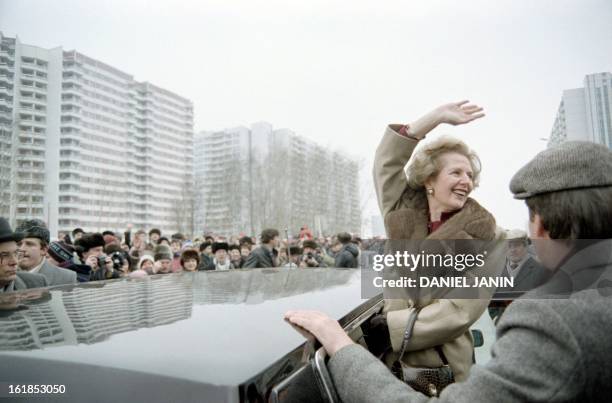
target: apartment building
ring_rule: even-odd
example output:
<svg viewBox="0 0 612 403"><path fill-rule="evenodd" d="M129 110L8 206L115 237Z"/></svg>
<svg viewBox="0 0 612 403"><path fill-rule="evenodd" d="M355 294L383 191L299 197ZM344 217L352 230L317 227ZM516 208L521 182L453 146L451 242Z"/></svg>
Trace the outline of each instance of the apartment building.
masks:
<svg viewBox="0 0 612 403"><path fill-rule="evenodd" d="M2 117L0 121L0 177L3 182L3 202L0 213L11 218L15 225L25 218L40 218L48 222L52 234L80 227L88 231L123 230L129 222L136 228L160 228L166 232L180 231L190 233L193 222L193 106L190 100L147 82L136 82L132 75L76 51L65 51L61 48L47 49L20 43L18 38L3 37L0 32L0 109Z"/></svg>
<svg viewBox="0 0 612 403"><path fill-rule="evenodd" d="M359 162L346 155L327 149L287 129L274 129L268 122L259 122L248 127L240 127L218 131L206 131L196 134L194 154L197 161L195 167L197 208L195 218L196 233L212 233L226 235L235 235L240 233L257 234L264 228L271 227L296 235L302 225L307 225L317 233L332 234L340 231L359 232L361 221L358 184Z"/></svg>
<svg viewBox="0 0 612 403"><path fill-rule="evenodd" d="M565 141L579 140L595 142L612 148L612 74L607 72L585 75L584 86L580 88L564 90L560 104L550 137L549 146Z"/></svg>

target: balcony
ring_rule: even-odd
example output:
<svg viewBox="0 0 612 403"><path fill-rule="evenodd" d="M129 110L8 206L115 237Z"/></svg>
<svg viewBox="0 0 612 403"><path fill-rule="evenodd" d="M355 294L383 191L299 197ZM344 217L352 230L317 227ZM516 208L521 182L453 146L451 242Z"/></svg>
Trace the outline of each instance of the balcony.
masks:
<svg viewBox="0 0 612 403"><path fill-rule="evenodd" d="M20 136L19 140L19 147L25 149L44 151L45 149L45 141L43 140L35 140L31 138L25 137Z"/></svg>
<svg viewBox="0 0 612 403"><path fill-rule="evenodd" d="M12 76L14 73L14 65L13 65L6 63L0 63L0 72L2 71L11 73Z"/></svg>

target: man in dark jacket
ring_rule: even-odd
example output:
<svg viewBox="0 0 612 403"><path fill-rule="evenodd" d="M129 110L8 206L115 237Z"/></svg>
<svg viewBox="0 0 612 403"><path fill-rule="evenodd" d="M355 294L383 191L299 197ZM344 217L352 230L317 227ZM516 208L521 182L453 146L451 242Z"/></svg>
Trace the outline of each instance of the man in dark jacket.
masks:
<svg viewBox="0 0 612 403"><path fill-rule="evenodd" d="M241 256L240 247L237 245L230 245L229 248L229 254L232 265L237 269L242 268L243 263L247 260Z"/></svg>
<svg viewBox="0 0 612 403"><path fill-rule="evenodd" d="M497 340L492 348L492 359L484 366L473 366L467 381L450 385L443 390L436 402L523 402L527 401L584 402L608 401L612 393L612 346L610 339L612 328L612 202L612 151L604 146L586 142L567 142L543 151L514 175L509 187L515 198L525 200L529 214L529 229L539 260L554 273L547 282L511 304L499 321L497 328ZM313 333L322 343L331 358L328 365L341 400L347 402L423 402L431 400L394 377L383 363L347 336L337 322L318 312L296 311L286 313L287 320Z"/></svg>
<svg viewBox="0 0 612 403"><path fill-rule="evenodd" d="M261 268L276 267L273 249L279 246L279 231L275 229L266 229L262 231L260 238L261 242L260 246L252 250L245 263L242 268Z"/></svg>
<svg viewBox="0 0 612 403"><path fill-rule="evenodd" d="M199 247L200 253L200 262L197 268L198 272L199 271L215 270L215 266L214 261L212 254L212 243L208 241L204 241L206 242L201 243Z"/></svg>
<svg viewBox="0 0 612 403"><path fill-rule="evenodd" d="M356 244L351 243L352 238L350 234L344 232L338 234L337 237L338 241L342 243L342 247L338 253L335 258L335 267L342 268L358 268L358 262L359 250Z"/></svg>

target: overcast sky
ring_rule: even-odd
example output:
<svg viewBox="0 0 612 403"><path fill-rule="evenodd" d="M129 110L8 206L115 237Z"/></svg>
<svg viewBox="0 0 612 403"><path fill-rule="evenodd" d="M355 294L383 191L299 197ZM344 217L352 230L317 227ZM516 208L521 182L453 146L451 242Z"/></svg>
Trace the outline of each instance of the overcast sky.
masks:
<svg viewBox="0 0 612 403"><path fill-rule="evenodd" d="M482 186L473 194L505 227L526 228L527 214L522 202L512 200L507 184L514 172L543 148L550 133L563 89L581 87L585 74L612 70L612 1L604 0L399 1L261 0L158 1L0 0L0 29L6 36L19 36L22 42L47 48L61 46L66 50L74 49L133 75L136 80L151 82L194 100L196 130L214 130L266 120L278 128L286 127L321 144L344 151L364 161L363 177L369 177L374 150L387 122L409 122L440 103L469 99L485 107L487 117L464 127L439 127L430 137L440 133L460 136L478 152L483 162ZM362 179L362 194L371 200L364 215L377 214L370 182Z"/></svg>

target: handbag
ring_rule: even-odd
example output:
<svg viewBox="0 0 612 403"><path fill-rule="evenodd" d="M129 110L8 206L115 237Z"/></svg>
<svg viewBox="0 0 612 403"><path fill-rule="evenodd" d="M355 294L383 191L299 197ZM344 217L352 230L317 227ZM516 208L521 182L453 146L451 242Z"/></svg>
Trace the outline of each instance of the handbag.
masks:
<svg viewBox="0 0 612 403"><path fill-rule="evenodd" d="M438 397L445 387L454 382L454 375L442 350L441 346L434 347L444 364L440 367L431 368L421 367L413 367L408 365L401 361L406 349L409 340L412 335L414 325L416 321L419 311L415 309L409 317L405 332L399 357L393 364L391 369L394 375L417 391L431 397Z"/></svg>

